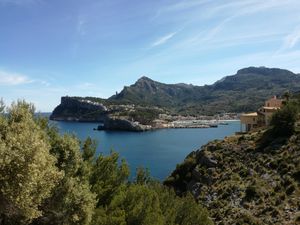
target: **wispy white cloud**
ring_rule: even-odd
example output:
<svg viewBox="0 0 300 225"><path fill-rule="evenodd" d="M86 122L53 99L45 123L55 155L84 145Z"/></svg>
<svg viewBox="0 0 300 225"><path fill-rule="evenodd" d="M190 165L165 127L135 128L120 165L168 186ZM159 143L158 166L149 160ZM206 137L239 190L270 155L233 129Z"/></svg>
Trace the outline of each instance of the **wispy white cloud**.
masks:
<svg viewBox="0 0 300 225"><path fill-rule="evenodd" d="M20 73L12 72L5 70L0 70L0 86L14 86L26 84L34 84L40 86L48 87L51 85L47 80L39 79L32 79L26 75Z"/></svg>
<svg viewBox="0 0 300 225"><path fill-rule="evenodd" d="M186 10L195 7L202 6L202 5L213 1L211 0L192 0L188 1L182 1L169 5L168 6L161 9L161 11L166 12L170 12L175 11Z"/></svg>
<svg viewBox="0 0 300 225"><path fill-rule="evenodd" d="M15 73L4 71L0 71L0 85L7 86L11 86L25 84L34 82L31 80L26 76L22 74Z"/></svg>
<svg viewBox="0 0 300 225"><path fill-rule="evenodd" d="M93 88L97 87L96 86L95 84L89 82L85 82L83 83L82 83L76 86L76 88L80 89L85 90Z"/></svg>
<svg viewBox="0 0 300 225"><path fill-rule="evenodd" d="M277 41L281 41L282 36L285 33L260 32L249 34L244 34L228 36L224 37L220 35L216 38L210 38L213 34L213 31L207 34L198 35L189 39L184 40L175 47L182 49L194 49L198 51L209 50L223 49L223 48L240 46L244 45L248 46L252 44L267 43Z"/></svg>
<svg viewBox="0 0 300 225"><path fill-rule="evenodd" d="M282 44L281 50L285 50L292 49L300 40L300 27L297 27L293 32L287 35L284 39L283 46Z"/></svg>
<svg viewBox="0 0 300 225"><path fill-rule="evenodd" d="M78 17L77 26L77 33L82 36L86 34L86 31L85 26L87 22L86 18L82 16L80 16Z"/></svg>
<svg viewBox="0 0 300 225"><path fill-rule="evenodd" d="M172 32L174 33L170 33L162 37L161 37L158 39L153 43L152 44L151 46L154 47L164 44L172 38L178 33L176 32Z"/></svg>
<svg viewBox="0 0 300 225"><path fill-rule="evenodd" d="M34 83L47 87L51 86L51 83L45 80L37 79L35 80L31 80L30 84L31 83Z"/></svg>
<svg viewBox="0 0 300 225"><path fill-rule="evenodd" d="M86 29L87 20L86 16L80 15L79 15L75 24L75 31L74 40L71 45L71 52L73 57L77 57L79 49L80 49L80 42L81 38L87 34Z"/></svg>
<svg viewBox="0 0 300 225"><path fill-rule="evenodd" d="M173 47L178 47L191 48L197 46L207 47L210 46L215 47L215 44L221 43L223 46L225 40L227 41L226 45L239 45L245 41L249 41L248 43L256 43L264 41L258 38L266 38L263 40L274 40L279 41L281 36L286 34L288 32L281 29L273 29L268 27L269 21L263 21L254 28L249 21L252 20L253 16L261 16L261 13L276 12L279 10L289 12L295 9L290 5L299 6L300 8L299 0L287 0L283 1L273 0L264 1L258 0L228 1L224 1L194 0L190 1L181 1L160 9L159 12L163 12L166 13L165 18L173 18L178 24L178 18L181 14L179 13L183 12L181 20L186 20L185 34L182 39L178 39ZM287 49L296 45L300 39L300 29L296 30L285 38L284 48ZM195 29L190 29L190 24L194 25L199 24L199 31L195 32ZM241 25L243 23L250 28L251 32L245 30ZM246 35L234 32L239 29L243 31ZM257 36L252 38L248 33L251 33L252 32ZM184 11L189 8L190 13L187 15ZM297 21L297 17L288 20L296 22ZM228 28L232 32L228 39ZM239 40L237 43L234 36L239 36ZM209 24L209 26L201 26L204 24ZM239 26L232 30L233 26ZM164 13L160 13L161 18Z"/></svg>
<svg viewBox="0 0 300 225"><path fill-rule="evenodd" d="M240 13L241 14L250 14L264 11L277 9L281 9L281 10L285 7L287 7L293 9L293 4L295 7L299 6L299 1L297 0L284 0L286 1L274 0L263 1L257 0L249 0L247 5L245 5Z"/></svg>
<svg viewBox="0 0 300 225"><path fill-rule="evenodd" d="M229 12L230 16L226 17L222 20L221 20L217 26L212 28L207 34L204 40L208 40L213 38L220 31L230 22L237 20L244 16L254 14L261 12L264 12L269 10L280 9L286 6L290 6L293 3L297 1L295 0L278 1L276 0L263 1L257 0L244 0L246 1L231 2L220 4L214 7L212 7L206 12L206 16L216 16L216 15L220 16L225 15Z"/></svg>
<svg viewBox="0 0 300 225"><path fill-rule="evenodd" d="M185 15L186 19L192 19L196 14L196 17L201 19L210 17L211 18L217 16L232 15L232 13L241 15L242 14L249 14L271 9L279 8L287 6L289 7L294 4L295 5L299 4L299 0L287 0L283 1L277 0L269 0L265 1L257 0L230 1L229 1L217 0L181 0L181 1L159 8L155 18L162 16L166 13L172 14L173 12L176 17L180 11L191 10L195 10L195 15L193 12L188 16Z"/></svg>

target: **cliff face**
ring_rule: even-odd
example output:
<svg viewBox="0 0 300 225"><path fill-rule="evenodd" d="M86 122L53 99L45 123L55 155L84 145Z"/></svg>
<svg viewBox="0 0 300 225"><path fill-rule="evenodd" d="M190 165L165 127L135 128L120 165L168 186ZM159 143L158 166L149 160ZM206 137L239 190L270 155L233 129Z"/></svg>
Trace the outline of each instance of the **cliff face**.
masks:
<svg viewBox="0 0 300 225"><path fill-rule="evenodd" d="M56 107L50 117L51 120L64 121L90 122L99 122L104 125L99 125L98 130L113 130L136 131L144 131L152 129L150 126L140 124L139 122L133 122L128 119L128 117L119 115L115 118L114 113L119 112L126 112L126 110L134 110L130 108L125 110L121 106L121 109L109 109L101 103L90 100L86 98L70 97L62 97L60 105Z"/></svg>
<svg viewBox="0 0 300 225"><path fill-rule="evenodd" d="M52 113L50 117L51 120L73 121L86 122L98 122L103 121L106 117L107 112L107 108L102 104L101 103L97 103L79 98L73 97L62 97L61 100L61 104L56 107Z"/></svg>
<svg viewBox="0 0 300 225"><path fill-rule="evenodd" d="M138 132L150 130L152 126L142 125L137 122L133 122L126 119L112 118L108 118L104 121L103 125L99 125L98 130L111 130L130 131L134 131Z"/></svg>
<svg viewBox="0 0 300 225"><path fill-rule="evenodd" d="M281 139L277 139L264 148L258 147L264 131L259 131L261 132L244 135L229 137L221 141L214 141L209 143L198 150L191 153L182 164L178 165L176 169L165 182L165 184L174 188L179 195L189 191L197 198L199 202L208 208L211 216L216 224L300 224L300 134L296 133L287 140Z"/></svg>

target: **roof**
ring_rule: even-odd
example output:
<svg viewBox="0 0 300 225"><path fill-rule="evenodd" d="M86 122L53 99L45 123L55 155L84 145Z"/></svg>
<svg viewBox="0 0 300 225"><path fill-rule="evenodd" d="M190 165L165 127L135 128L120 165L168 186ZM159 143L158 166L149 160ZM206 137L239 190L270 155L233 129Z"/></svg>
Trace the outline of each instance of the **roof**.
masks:
<svg viewBox="0 0 300 225"><path fill-rule="evenodd" d="M256 116L258 116L257 112L253 112L253 113L242 114L241 116L247 117L247 116L251 117Z"/></svg>
<svg viewBox="0 0 300 225"><path fill-rule="evenodd" d="M261 108L266 109L272 109L270 110L276 109L276 110L281 108L279 107L268 107L264 106Z"/></svg>

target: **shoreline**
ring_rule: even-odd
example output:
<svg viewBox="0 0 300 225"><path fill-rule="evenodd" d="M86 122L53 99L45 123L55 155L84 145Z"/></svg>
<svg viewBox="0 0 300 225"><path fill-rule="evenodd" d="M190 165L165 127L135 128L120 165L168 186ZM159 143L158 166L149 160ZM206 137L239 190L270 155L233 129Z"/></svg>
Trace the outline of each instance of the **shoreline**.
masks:
<svg viewBox="0 0 300 225"><path fill-rule="evenodd" d="M168 123L164 123L157 125L157 124L153 126L149 125L138 124L135 126L128 128L123 127L105 128L101 125L100 127L101 121L84 121L76 119L72 120L68 119L64 120L60 118L58 119L50 119L50 121L60 122L71 123L94 123L100 125L98 126L93 128L93 130L102 131L102 130L107 131L114 131L135 132L142 132L153 131L163 129L199 129L212 128L216 128L220 126L224 126L228 125L228 122L238 122L241 121L237 119L223 120L214 120L216 119L210 120L179 120Z"/></svg>

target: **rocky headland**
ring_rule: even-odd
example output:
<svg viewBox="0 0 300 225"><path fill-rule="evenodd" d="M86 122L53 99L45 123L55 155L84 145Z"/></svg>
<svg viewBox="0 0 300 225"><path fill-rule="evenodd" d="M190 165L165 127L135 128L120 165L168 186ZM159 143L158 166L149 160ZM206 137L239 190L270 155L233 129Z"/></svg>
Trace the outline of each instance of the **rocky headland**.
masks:
<svg viewBox="0 0 300 225"><path fill-rule="evenodd" d="M111 130L128 131L132 131L141 132L150 130L154 129L152 126L148 125L139 124L139 122L136 122L130 121L127 119L116 118L112 118L108 117L103 123L97 127L97 130Z"/></svg>
<svg viewBox="0 0 300 225"><path fill-rule="evenodd" d="M263 144L266 134L266 130L260 130L247 134L231 136L219 141L213 141L188 155L182 164L179 164L172 174L164 183L168 186L173 187L178 195L183 195L187 192L191 192L199 202L201 204L207 207L213 220L217 224L251 224L255 225L262 224L277 225L290 224L300 224L300 133L296 132L288 138L277 137L265 144Z"/></svg>
<svg viewBox="0 0 300 225"><path fill-rule="evenodd" d="M85 122L96 122L100 124L96 129L101 130L111 130L134 131L145 131L157 128L153 123L154 119L159 117L159 114L165 112L159 108L151 107L145 107L133 105L122 105L108 104L100 102L94 98L90 98L72 97L67 96L61 98L61 104L56 107L50 117L51 120L62 121Z"/></svg>
<svg viewBox="0 0 300 225"><path fill-rule="evenodd" d="M66 97L61 97L61 102L54 110L50 116L50 120L62 121L66 121L89 122L100 122L107 118L108 110L106 106L105 106L101 103L92 101L88 99L85 99L76 97L72 97L64 96Z"/></svg>

